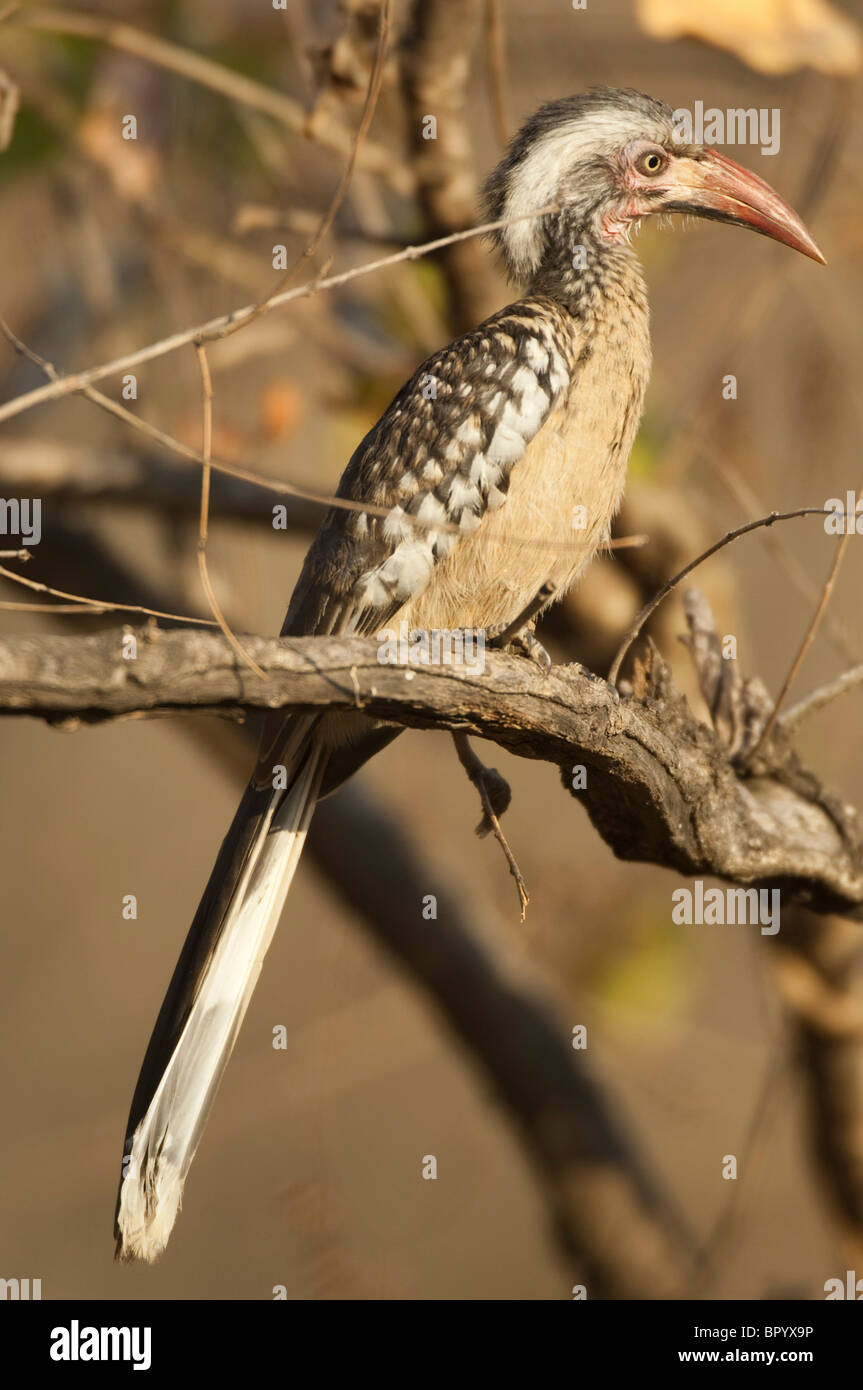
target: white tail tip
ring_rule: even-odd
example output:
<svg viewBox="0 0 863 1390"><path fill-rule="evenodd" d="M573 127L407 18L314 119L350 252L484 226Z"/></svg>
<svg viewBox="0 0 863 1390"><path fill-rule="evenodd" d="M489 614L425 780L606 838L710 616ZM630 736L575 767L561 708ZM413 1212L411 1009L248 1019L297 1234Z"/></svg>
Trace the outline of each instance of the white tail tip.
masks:
<svg viewBox="0 0 863 1390"><path fill-rule="evenodd" d="M160 1257L167 1244L181 1205L184 1182L176 1166L162 1157L146 1162L143 1175L137 1168L133 1142L132 1153L127 1160L119 1197L117 1216L117 1258L126 1261L137 1259L152 1263Z"/></svg>

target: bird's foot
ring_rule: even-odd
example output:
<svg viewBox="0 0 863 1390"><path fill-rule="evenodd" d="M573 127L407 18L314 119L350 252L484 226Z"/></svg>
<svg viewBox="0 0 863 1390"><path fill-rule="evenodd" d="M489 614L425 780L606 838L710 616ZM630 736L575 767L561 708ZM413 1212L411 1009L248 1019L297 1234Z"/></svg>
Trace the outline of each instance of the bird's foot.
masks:
<svg viewBox="0 0 863 1390"><path fill-rule="evenodd" d="M525 628L510 640L509 649L513 650L535 662L546 673L551 669L552 659L547 650L535 635L531 629Z"/></svg>
<svg viewBox="0 0 863 1390"><path fill-rule="evenodd" d="M551 669L552 661L550 654L535 635L533 620L519 631L507 638L501 649L514 654L524 656L533 661L546 673ZM487 641L489 645L500 646L499 636L507 631L507 626L502 626L487 629Z"/></svg>

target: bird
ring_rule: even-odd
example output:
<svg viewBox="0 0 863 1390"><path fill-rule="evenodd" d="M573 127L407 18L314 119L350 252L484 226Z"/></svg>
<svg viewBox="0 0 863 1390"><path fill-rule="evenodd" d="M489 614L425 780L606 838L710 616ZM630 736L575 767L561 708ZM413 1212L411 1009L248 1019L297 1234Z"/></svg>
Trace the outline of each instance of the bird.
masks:
<svg viewBox="0 0 863 1390"><path fill-rule="evenodd" d="M541 592L559 601L607 540L624 491L628 458L641 418L651 362L647 293L631 235L645 218L680 213L752 229L823 264L824 257L799 216L765 181L713 148L681 142L670 106L635 90L603 87L547 102L524 122L484 187L490 235L519 297L422 363L357 447L343 474L335 497L306 556L281 631L283 636L375 636L397 618L413 629L500 632L513 624ZM276 713L268 714L255 767L225 839L175 969L142 1065L129 1115L115 1215L116 1257L151 1262L163 1253L177 1218L186 1178L296 871L315 806L401 731L356 713ZM522 633L523 649L535 656L538 645L529 628Z"/></svg>

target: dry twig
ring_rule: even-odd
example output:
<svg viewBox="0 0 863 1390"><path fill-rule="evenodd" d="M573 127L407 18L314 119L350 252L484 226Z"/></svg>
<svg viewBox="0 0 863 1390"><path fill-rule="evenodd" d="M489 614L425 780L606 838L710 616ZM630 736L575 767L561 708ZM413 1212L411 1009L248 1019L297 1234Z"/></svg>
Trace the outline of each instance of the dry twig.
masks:
<svg viewBox="0 0 863 1390"><path fill-rule="evenodd" d="M217 338L225 331L257 314L260 306L252 304L168 336L133 352L81 372L65 376L44 386L18 396L0 406L0 423L46 402L84 391L89 386L108 377L120 374L199 341ZM559 210L559 204L549 204L534 212L512 219L501 219L465 229L419 245L406 247L399 251L332 276L325 276L277 294L264 305L264 310L268 312L289 302L344 285L355 279L402 262L414 260L460 241L471 239L515 222L537 218Z"/></svg>
<svg viewBox="0 0 863 1390"><path fill-rule="evenodd" d="M847 546L854 531L855 518L852 514L846 518L845 530L836 548L830 570L826 579L817 605L786 677L777 696L758 745L753 751L753 757L770 737L786 695L797 675L814 640L833 593L840 568L847 550Z"/></svg>
<svg viewBox="0 0 863 1390"><path fill-rule="evenodd" d="M863 683L863 665L859 665L843 673L832 681L823 685L799 701L779 719L779 724L786 733L792 733L809 715L826 706L839 696Z"/></svg>
<svg viewBox="0 0 863 1390"><path fill-rule="evenodd" d="M353 137L343 127L331 122L309 132L305 113L301 104L288 96L199 54L113 19L93 14L42 7L23 9L14 17L31 29L97 40L219 93L228 99L269 115L290 130L310 136L323 146L341 154L350 153ZM361 161L362 166L387 180L396 191L404 195L412 191L412 176L390 150L367 143Z"/></svg>
<svg viewBox="0 0 863 1390"><path fill-rule="evenodd" d="M785 513L772 513L755 521L750 522L728 533L670 578L639 613L628 630L612 663L608 678L610 684L616 685L622 663L630 647L643 628L644 624L668 594L689 574L699 565L729 544L745 534L762 527L771 527L774 523L813 514L825 515L827 508L802 508Z"/></svg>
<svg viewBox="0 0 863 1390"><path fill-rule="evenodd" d="M204 344L198 343L195 348L202 381L202 453L201 498L197 555L200 578L209 604L217 623L239 657L262 679L266 679L265 673L248 653L233 633L218 602L210 579L206 555L208 532L211 465L213 393L212 380Z"/></svg>
<svg viewBox="0 0 863 1390"><path fill-rule="evenodd" d="M241 328L245 328L268 309L273 299L279 296L287 285L291 283L298 269L313 258L318 248L331 229L349 188L355 166L372 121L381 89L389 32L391 0L380 0L378 43L360 122L352 141L349 156L329 207L321 219L310 241L290 268L281 277L271 293L259 302L244 320L225 326L217 332L204 335L199 341L224 338Z"/></svg>
<svg viewBox="0 0 863 1390"><path fill-rule="evenodd" d="M475 830L481 838L492 832L500 845L517 888L522 923L524 922L529 899L525 881L500 825L499 817L508 807L511 797L509 785L497 771L484 765L473 749L466 733L455 731L452 736L460 761L473 785L477 788L483 805L483 819Z"/></svg>

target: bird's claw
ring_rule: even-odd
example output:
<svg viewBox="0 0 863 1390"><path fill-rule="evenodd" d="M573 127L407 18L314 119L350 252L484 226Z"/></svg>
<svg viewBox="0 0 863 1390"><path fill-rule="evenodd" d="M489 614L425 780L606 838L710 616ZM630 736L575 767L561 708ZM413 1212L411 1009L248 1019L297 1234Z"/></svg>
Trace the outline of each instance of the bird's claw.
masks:
<svg viewBox="0 0 863 1390"><path fill-rule="evenodd" d="M506 646L506 650L526 657L538 665L546 675L552 667L552 658L546 649L528 626L511 638Z"/></svg>

